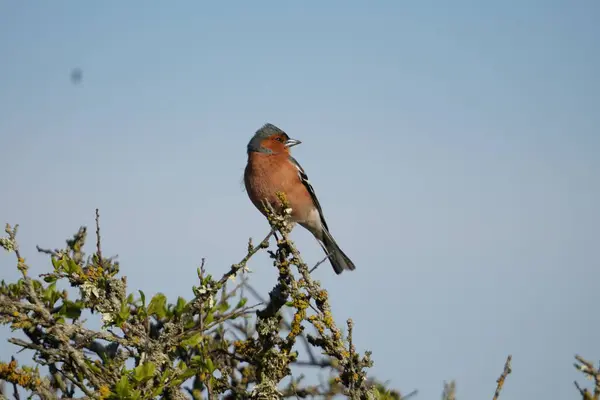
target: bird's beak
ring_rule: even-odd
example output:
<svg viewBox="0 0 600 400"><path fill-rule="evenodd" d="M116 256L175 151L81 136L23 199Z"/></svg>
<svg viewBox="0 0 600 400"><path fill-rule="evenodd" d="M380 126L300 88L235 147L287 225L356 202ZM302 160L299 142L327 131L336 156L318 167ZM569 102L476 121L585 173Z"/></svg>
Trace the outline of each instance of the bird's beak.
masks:
<svg viewBox="0 0 600 400"><path fill-rule="evenodd" d="M288 148L298 145L302 143L300 140L289 138L285 143L285 147Z"/></svg>

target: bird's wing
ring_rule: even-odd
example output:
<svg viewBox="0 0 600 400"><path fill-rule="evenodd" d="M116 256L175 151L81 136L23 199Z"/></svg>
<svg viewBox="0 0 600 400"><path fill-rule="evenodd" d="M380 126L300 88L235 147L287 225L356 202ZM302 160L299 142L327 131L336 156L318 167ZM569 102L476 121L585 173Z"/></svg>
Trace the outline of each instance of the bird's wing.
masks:
<svg viewBox="0 0 600 400"><path fill-rule="evenodd" d="M326 222L324 216L322 209L315 192L313 187L309 181L306 173L296 159L289 155L289 159L292 163L298 170L299 177L301 181L308 191L312 199L313 203L318 211L320 216L321 222L327 231L328 227Z"/></svg>

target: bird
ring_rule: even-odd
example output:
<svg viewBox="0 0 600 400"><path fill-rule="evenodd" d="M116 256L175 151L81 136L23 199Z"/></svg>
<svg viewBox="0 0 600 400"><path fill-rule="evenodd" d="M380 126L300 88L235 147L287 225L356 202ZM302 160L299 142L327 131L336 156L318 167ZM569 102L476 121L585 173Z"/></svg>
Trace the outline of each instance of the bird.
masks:
<svg viewBox="0 0 600 400"><path fill-rule="evenodd" d="M281 201L277 198L277 191L285 194L291 210L291 220L309 231L317 240L327 255L335 273L339 275L345 270L355 270L355 265L341 249L331 234L315 191L305 171L295 158L291 154L290 149L302 143L301 141L290 137L285 131L270 123L266 123L258 129L247 144L247 163L244 173L244 182L246 191L251 201L260 212L266 216L263 201L267 202L280 212Z"/></svg>
<svg viewBox="0 0 600 400"><path fill-rule="evenodd" d="M71 70L70 75L70 79L72 83L76 85L80 83L81 83L83 76L83 72L81 68L75 68Z"/></svg>

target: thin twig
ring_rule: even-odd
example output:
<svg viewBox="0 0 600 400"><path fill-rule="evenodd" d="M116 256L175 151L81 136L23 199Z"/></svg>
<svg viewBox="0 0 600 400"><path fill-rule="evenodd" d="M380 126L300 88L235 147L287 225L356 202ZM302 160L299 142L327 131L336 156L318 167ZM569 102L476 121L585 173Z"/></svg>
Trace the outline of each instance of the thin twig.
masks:
<svg viewBox="0 0 600 400"><path fill-rule="evenodd" d="M96 231L97 241L96 245L97 251L97 255L99 263L103 262L102 261L101 241L100 228L99 220L100 216L98 207L95 211L96 215L95 221L96 225Z"/></svg>
<svg viewBox="0 0 600 400"><path fill-rule="evenodd" d="M592 398L592 397L587 388L582 388L577 381L574 381L574 384L577 389L581 395L584 400L587 400Z"/></svg>
<svg viewBox="0 0 600 400"><path fill-rule="evenodd" d="M353 333L353 323L352 319L348 319L347 321L348 333L349 355L348 360L349 358L348 364L349 362L349 369L353 372L354 372L353 361L355 350L353 343L352 335ZM350 382L349 389L352 391L354 388L354 382L352 379Z"/></svg>
<svg viewBox="0 0 600 400"><path fill-rule="evenodd" d="M14 381L13 384L13 396L15 400L20 400L20 395L18 391L18 387L16 383ZM14 362L16 361L14 356L11 356L11 361Z"/></svg>
<svg viewBox="0 0 600 400"><path fill-rule="evenodd" d="M508 375L512 372L511 368L511 364L512 356L510 355L509 354L505 363L503 372L497 380L497 386L493 399L496 400L498 399L501 391L503 387L505 381Z"/></svg>
<svg viewBox="0 0 600 400"><path fill-rule="evenodd" d="M408 394L401 397L400 400L407 400L418 394L418 390L416 389L415 389L409 393Z"/></svg>
<svg viewBox="0 0 600 400"><path fill-rule="evenodd" d="M584 373L587 377L593 380L595 384L594 388L593 397L590 392L590 391L586 389L582 389L577 382L574 382L576 387L585 400L600 400L600 371L596 368L595 368L593 363L584 359L584 358L576 354L575 359L579 362L574 364L574 365L579 371Z"/></svg>
<svg viewBox="0 0 600 400"><path fill-rule="evenodd" d="M311 274L323 263L329 259L331 255L329 254L320 261L309 271Z"/></svg>
<svg viewBox="0 0 600 400"><path fill-rule="evenodd" d="M273 234L275 233L275 229L271 229L269 233L258 245L253 247L249 246L249 250L246 256L237 264L232 265L230 271L224 274L222 278L218 281L220 288L224 285L230 277L236 275L239 270L245 267L249 259L261 249L268 247L268 241Z"/></svg>

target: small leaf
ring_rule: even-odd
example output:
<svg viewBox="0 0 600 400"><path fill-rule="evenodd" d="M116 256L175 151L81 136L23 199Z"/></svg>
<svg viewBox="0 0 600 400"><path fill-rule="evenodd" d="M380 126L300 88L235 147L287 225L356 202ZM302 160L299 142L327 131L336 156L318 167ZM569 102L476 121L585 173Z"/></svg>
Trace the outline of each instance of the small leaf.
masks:
<svg viewBox="0 0 600 400"><path fill-rule="evenodd" d="M161 395L164 389L164 385L159 385L157 386L156 386L152 393L153 397L154 398L155 398Z"/></svg>
<svg viewBox="0 0 600 400"><path fill-rule="evenodd" d="M130 392L130 385L128 380L126 376L122 376L118 383L116 384L115 388L115 392L119 398L126 398L129 396Z"/></svg>
<svg viewBox="0 0 600 400"><path fill-rule="evenodd" d="M164 294L158 293L152 298L148 307L148 314L154 315L158 318L163 318L166 314L167 310L166 305L167 300Z"/></svg>
<svg viewBox="0 0 600 400"><path fill-rule="evenodd" d="M88 366L93 372L97 374L101 374L102 372L102 371L95 363L91 362L87 362Z"/></svg>
<svg viewBox="0 0 600 400"><path fill-rule="evenodd" d="M226 312L230 307L230 306L228 302L225 301L218 304L220 305L217 306L217 310L222 313Z"/></svg>
<svg viewBox="0 0 600 400"><path fill-rule="evenodd" d="M44 300L49 307L54 307L54 304L60 299L61 295L56 289L56 282L55 282L51 284L44 290L43 297Z"/></svg>
<svg viewBox="0 0 600 400"><path fill-rule="evenodd" d="M246 298L241 298L237 305L236 304L236 309L239 308L240 308L244 307L247 302L248 299Z"/></svg>
<svg viewBox="0 0 600 400"><path fill-rule="evenodd" d="M140 294L141 297L142 307L146 307L146 298L144 292L140 290L138 290Z"/></svg>
<svg viewBox="0 0 600 400"><path fill-rule="evenodd" d="M176 316L180 316L183 312L187 303L185 299L182 297L178 297L178 300L176 305L174 309L174 313Z"/></svg>
<svg viewBox="0 0 600 400"><path fill-rule="evenodd" d="M214 372L215 368L213 363L211 359L210 358L206 358L205 361L206 368L211 375Z"/></svg>
<svg viewBox="0 0 600 400"><path fill-rule="evenodd" d="M170 374L170 370L169 369L165 369L165 370L161 376L160 381L162 383L166 382Z"/></svg>
<svg viewBox="0 0 600 400"><path fill-rule="evenodd" d="M203 356L199 355L196 355L192 357L190 361L190 366L192 369L196 369L203 366L204 364L203 360Z"/></svg>
<svg viewBox="0 0 600 400"><path fill-rule="evenodd" d="M75 274L75 273L79 274L83 273L81 268L74 260L70 259L67 260L63 260L62 264L65 270L68 274Z"/></svg>
<svg viewBox="0 0 600 400"><path fill-rule="evenodd" d="M46 276L43 278L45 282L49 283L53 283L56 282L57 278L56 276L50 275L51 276Z"/></svg>
<svg viewBox="0 0 600 400"><path fill-rule="evenodd" d="M128 303L126 302L124 302L121 306L121 307L120 311L118 315L120 319L119 323L120 322L127 321L130 315L130 308Z"/></svg>
<svg viewBox="0 0 600 400"><path fill-rule="evenodd" d="M71 319L76 319L80 317L82 310L83 304L80 302L73 302L68 300L64 300L63 305L59 311L59 315L61 315Z"/></svg>
<svg viewBox="0 0 600 400"><path fill-rule="evenodd" d="M185 347L186 346L194 347L198 345L202 340L204 336L200 333L198 333L181 342L181 345Z"/></svg>
<svg viewBox="0 0 600 400"><path fill-rule="evenodd" d="M134 373L133 375L134 379L138 382L143 382L152 378L154 375L156 368L155 364L151 362L147 362L141 365L140 365L134 369Z"/></svg>
<svg viewBox="0 0 600 400"><path fill-rule="evenodd" d="M186 368L183 372L179 374L178 378L183 380L184 381L196 375L196 370L192 368Z"/></svg>

